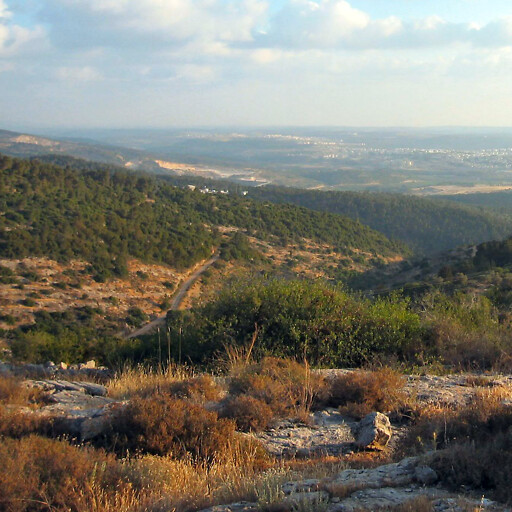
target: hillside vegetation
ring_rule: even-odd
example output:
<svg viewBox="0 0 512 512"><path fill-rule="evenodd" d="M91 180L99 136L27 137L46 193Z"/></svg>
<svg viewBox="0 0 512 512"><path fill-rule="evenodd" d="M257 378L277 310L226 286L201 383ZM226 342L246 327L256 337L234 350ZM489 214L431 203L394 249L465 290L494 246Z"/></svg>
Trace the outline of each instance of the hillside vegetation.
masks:
<svg viewBox="0 0 512 512"><path fill-rule="evenodd" d="M289 203L299 205L316 210L346 215L367 225L391 238L402 241L419 253L427 254L454 248L461 245L480 243L487 240L503 238L512 234L512 216L466 205L437 200L399 194L321 191L304 190L270 186L250 190L250 197L277 203Z"/></svg>
<svg viewBox="0 0 512 512"><path fill-rule="evenodd" d="M444 196L445 200L454 201L462 204L495 209L506 211L509 213L512 211L512 190L506 190L502 191L485 193L473 193Z"/></svg>
<svg viewBox="0 0 512 512"><path fill-rule="evenodd" d="M373 192L321 191L276 186L252 187L222 180L216 180L192 175L186 176L167 175L161 177L167 182L182 188L190 184L202 187L229 189L233 194L241 194L242 190L247 190L250 198L281 204L285 203L298 205L314 210L344 215L360 222L384 234L390 239L403 241L418 254L425 255L452 249L461 245L476 244L494 239L502 239L512 234L512 192L481 193L427 198L413 195ZM64 155L44 155L39 158L44 161L67 166L79 170L87 170L100 168L113 171L114 167L74 158Z"/></svg>
<svg viewBox="0 0 512 512"><path fill-rule="evenodd" d="M391 242L383 235L347 217L323 212L315 212L293 205L277 205L233 195L206 194L169 185L163 180L148 175L106 170L77 171L39 162L0 157L0 256L6 258L22 258L28 256L44 256L61 261L80 258L90 262L99 279L126 274L126 259L130 256L145 262L159 262L183 268L207 257L220 242L218 227L233 227L243 230L248 234L281 245L305 239L328 243L341 253L351 254L353 250L365 251L376 256L408 254L404 244Z"/></svg>

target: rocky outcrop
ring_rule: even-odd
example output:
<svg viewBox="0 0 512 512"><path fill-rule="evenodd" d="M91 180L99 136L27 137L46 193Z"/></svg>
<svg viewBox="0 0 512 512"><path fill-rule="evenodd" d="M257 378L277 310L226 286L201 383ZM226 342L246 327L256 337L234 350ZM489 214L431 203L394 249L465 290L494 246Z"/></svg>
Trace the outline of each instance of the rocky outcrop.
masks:
<svg viewBox="0 0 512 512"><path fill-rule="evenodd" d="M380 412L372 412L363 418L357 427L357 432L356 445L360 448L374 450L384 450L392 436L392 428L388 417Z"/></svg>
<svg viewBox="0 0 512 512"><path fill-rule="evenodd" d="M39 409L35 410L30 414L40 415L51 419L59 432L82 441L89 441L101 435L108 428L112 409L119 403L107 397L107 389L103 386L95 383L85 382L74 382L58 380L25 381L26 386L39 388L45 392L47 404Z"/></svg>
<svg viewBox="0 0 512 512"><path fill-rule="evenodd" d="M278 506L274 505L274 510L310 510L330 512L355 512L387 510L404 505L414 506L415 500L427 500L434 512L464 512L468 510L488 510L505 511L506 509L489 500L463 499L433 484L437 483L437 474L421 458L411 457L396 463L383 465L377 468L360 470L348 469L341 472L328 481L313 479L297 482L286 482L281 488L283 498ZM235 504L214 506L201 512L247 512L265 509L265 503L255 503L240 502Z"/></svg>
<svg viewBox="0 0 512 512"><path fill-rule="evenodd" d="M61 378L67 380L72 380L76 378L88 378L103 381L113 376L113 372L106 367L98 366L93 359L87 362L73 365L68 365L64 363L55 364L50 361L44 364L13 364L0 361L0 375L12 375L29 379L40 379Z"/></svg>
<svg viewBox="0 0 512 512"><path fill-rule="evenodd" d="M278 423L272 428L256 436L270 454L280 457L306 457L316 455L341 455L353 452L355 439L353 433L357 426L357 422L340 414L336 409L327 409L310 415L308 424L294 422L287 420Z"/></svg>

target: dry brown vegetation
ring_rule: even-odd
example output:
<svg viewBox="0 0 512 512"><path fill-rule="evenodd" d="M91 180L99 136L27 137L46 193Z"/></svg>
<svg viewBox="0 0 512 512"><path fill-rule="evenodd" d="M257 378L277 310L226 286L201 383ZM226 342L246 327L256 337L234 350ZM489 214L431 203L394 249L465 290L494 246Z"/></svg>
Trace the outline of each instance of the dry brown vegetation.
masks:
<svg viewBox="0 0 512 512"><path fill-rule="evenodd" d="M385 413L396 412L405 407L411 398L404 392L404 380L402 375L388 367L372 371L359 371L338 375L331 381L327 400L329 405L339 407L341 412L360 418L371 412L376 411Z"/></svg>
<svg viewBox="0 0 512 512"><path fill-rule="evenodd" d="M165 372L125 370L109 383L109 395L131 400L115 412L110 431L100 442L102 449L73 445L67 441L47 439L58 434L58 425L32 420L33 416L15 412L9 406L16 403L25 406L34 400L18 380L0 379L0 509L10 512L43 511L161 512L171 510L186 512L218 504L246 500L260 503L261 510L277 510L282 502L281 483L306 478L323 478L322 488L332 496L345 497L357 489L334 486L328 477L347 467L370 467L389 461L358 453L343 459L276 460L269 456L253 438L236 430L259 431L280 417L294 417L320 404L332 404L361 415L368 410L398 410L405 402L402 376L391 370L349 372L330 381L296 361L268 358L254 363L246 352L230 359L228 375L221 379L180 368L172 368ZM403 456L435 449L430 462L445 483L459 489L461 485L484 489L486 494L506 502L512 500L508 483L512 477L512 408L502 402L512 394L509 388L486 385L488 380L467 379L467 384L480 387L467 408L415 407L410 434L402 444ZM393 511L431 510L430 503L421 498ZM210 408L211 402L217 402L218 413Z"/></svg>
<svg viewBox="0 0 512 512"><path fill-rule="evenodd" d="M231 367L231 373L229 381L229 393L233 399L228 405L227 410L231 411L234 418L240 417L239 421L246 425L251 421L247 398L250 397L255 407L253 422L262 425L269 412L272 411L272 418L268 418L267 424L272 419L287 417L303 418L318 398L326 393L327 384L322 376L310 370L308 366L295 361L271 357L267 357L258 362L244 364L236 363ZM242 396L247 397L242 400L236 398Z"/></svg>
<svg viewBox="0 0 512 512"><path fill-rule="evenodd" d="M131 398L135 396L145 397L164 390L167 390L176 383L190 378L194 378L194 371L188 367L171 365L164 370L156 370L141 366L133 368L128 366L116 374L114 378L107 384L109 397L122 400Z"/></svg>
<svg viewBox="0 0 512 512"><path fill-rule="evenodd" d="M222 458L232 445L236 444L234 422L224 419L219 419L215 412L206 411L202 406L178 399L162 393L146 398L135 397L127 405L116 412L112 421L111 431L106 440L108 446L122 453L134 452L149 453L179 458L189 455L202 460L211 460L215 457Z"/></svg>
<svg viewBox="0 0 512 512"><path fill-rule="evenodd" d="M157 315L162 313L160 305L164 300L173 294L179 283L189 274L161 265L145 264L134 259L128 263L129 277L125 279L112 279L105 283L96 282L86 269L87 263L80 261L73 261L68 264L62 264L46 258L26 258L22 260L0 260L0 265L10 268L17 274L15 284L0 284L1 305L3 315L15 319L11 324L0 320L0 328L11 329L21 324L29 324L34 322L33 314L35 310L54 311L62 311L72 306L80 306L100 307L108 317L124 318L130 308L137 307L148 315ZM32 298L33 305L26 306L26 298Z"/></svg>
<svg viewBox="0 0 512 512"><path fill-rule="evenodd" d="M0 375L0 404L9 404L23 406L35 405L45 399L45 394L42 390L32 387L28 387L24 385L22 379L9 375Z"/></svg>

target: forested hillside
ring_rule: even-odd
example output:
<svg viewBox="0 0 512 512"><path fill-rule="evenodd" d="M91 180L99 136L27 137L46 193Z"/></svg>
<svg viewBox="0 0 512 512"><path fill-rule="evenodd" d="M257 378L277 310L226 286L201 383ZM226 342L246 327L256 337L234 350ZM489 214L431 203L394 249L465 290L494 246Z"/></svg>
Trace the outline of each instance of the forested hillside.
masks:
<svg viewBox="0 0 512 512"><path fill-rule="evenodd" d="M419 253L427 254L454 248L461 245L479 243L487 240L504 238L512 234L512 216L500 214L491 211L465 205L413 196L382 193L330 192L293 189L280 187L269 186L250 189L250 196L258 199L280 203L291 203L320 211L324 211L346 215L383 233L390 238L401 240Z"/></svg>
<svg viewBox="0 0 512 512"><path fill-rule="evenodd" d="M6 258L20 258L28 256L45 256L62 261L77 257L90 261L100 278L125 274L127 256L136 257L143 261L165 263L178 267L187 267L209 255L219 243L220 237L217 227L226 226L239 228L262 239L271 239L274 243L284 245L291 240L309 239L330 244L339 251L350 254L353 249L366 251L378 255L392 255L408 253L403 244L390 242L386 237L346 217L324 212L315 212L293 205L277 205L233 195L207 194L172 186L160 179L146 175L119 171L99 170L77 171L39 162L0 157L0 256Z"/></svg>
<svg viewBox="0 0 512 512"><path fill-rule="evenodd" d="M486 194L470 194L454 196L442 196L446 199L428 198L402 194L305 190L279 186L250 187L221 180L212 180L204 177L167 175L161 177L168 182L182 188L189 184L214 188L225 188L236 194L240 194L242 190L247 190L250 198L278 203L289 203L315 210L345 215L382 233L394 240L402 241L419 254L426 255L455 248L462 245L475 244L494 239L502 239L512 234L512 192L505 192ZM96 168L113 171L115 167L74 158L64 155L45 155L40 160L67 166L77 170L88 170ZM503 211L496 212L496 207Z"/></svg>
<svg viewBox="0 0 512 512"><path fill-rule="evenodd" d="M443 196L448 200L457 202L463 204L488 208L504 210L505 211L512 212L512 190L504 190L504 191L485 193L462 194Z"/></svg>

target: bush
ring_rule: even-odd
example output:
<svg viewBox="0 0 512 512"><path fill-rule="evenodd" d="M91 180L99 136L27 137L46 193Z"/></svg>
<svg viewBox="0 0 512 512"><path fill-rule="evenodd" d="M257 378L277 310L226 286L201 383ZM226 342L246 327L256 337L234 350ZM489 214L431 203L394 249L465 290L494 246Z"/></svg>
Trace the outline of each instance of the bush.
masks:
<svg viewBox="0 0 512 512"><path fill-rule="evenodd" d="M113 457L99 451L84 447L77 448L62 441L51 440L35 436L31 436L20 440L0 439L0 502L2 510L9 512L34 512L51 510L58 512L81 512L85 510L101 510L97 501L100 496L105 500L105 493L110 492L112 506L115 501L115 492L120 496L124 491L129 491L129 484L122 479L118 468L118 464ZM93 496L97 491L99 495Z"/></svg>
<svg viewBox="0 0 512 512"><path fill-rule="evenodd" d="M179 399L187 399L193 402L202 403L206 401L217 401L221 399L224 394L224 390L215 380L211 375L201 375L199 376L183 380L172 382L169 387L170 394Z"/></svg>
<svg viewBox="0 0 512 512"><path fill-rule="evenodd" d="M258 432L263 430L268 427L274 417L274 413L271 407L262 400L246 395L241 395L232 398L225 403L220 413L221 417L231 418L235 420L237 428L243 431L251 431Z"/></svg>
<svg viewBox="0 0 512 512"><path fill-rule="evenodd" d="M488 440L478 444L472 443L458 444L433 456L431 465L438 473L443 483L457 489L468 488L475 488L484 491L494 499L508 504L512 504L512 489L510 485L512 477L512 427L504 432L500 432Z"/></svg>
<svg viewBox="0 0 512 512"><path fill-rule="evenodd" d="M309 409L316 399L323 391L325 384L323 378L317 374L311 372L306 365L302 365L293 360L270 357L266 357L259 362L248 364L239 369L237 373L231 377L229 384L229 391L233 396L244 395L249 396L268 405L272 411L275 417L284 417L293 414L300 414Z"/></svg>
<svg viewBox="0 0 512 512"><path fill-rule="evenodd" d="M107 446L113 448L122 453L144 452L159 455L166 455L177 458L188 455L196 459L209 461L223 457L235 442L235 423L226 419L218 419L217 413L208 411L199 405L174 398L166 394L158 394L144 399L137 397L132 399L130 403L116 412L111 425L111 431L107 436Z"/></svg>
<svg viewBox="0 0 512 512"><path fill-rule="evenodd" d="M148 316L138 307L131 307L127 312L126 323L131 326L138 327L148 320Z"/></svg>
<svg viewBox="0 0 512 512"><path fill-rule="evenodd" d="M20 405L25 405L25 406L38 401L43 400L46 395L43 391L35 388L31 388L24 386L21 379L10 375L0 375L0 403Z"/></svg>
<svg viewBox="0 0 512 512"><path fill-rule="evenodd" d="M470 442L482 443L487 441L498 433L505 432L512 426L512 406L503 405L503 390L499 388L494 388L476 394L467 406L459 410L450 409L428 408L418 411L415 423L404 442L405 447L414 447L418 450L444 448L459 442Z"/></svg>
<svg viewBox="0 0 512 512"><path fill-rule="evenodd" d="M406 403L407 397L403 390L404 383L401 375L388 367L374 371L356 371L337 376L331 381L328 397L328 405L340 407L342 411L360 418L373 411L387 413L396 411Z"/></svg>
<svg viewBox="0 0 512 512"><path fill-rule="evenodd" d="M38 434L46 436L53 436L54 428L52 419L47 417L8 408L0 404L0 438L7 437L19 439L34 434Z"/></svg>
<svg viewBox="0 0 512 512"><path fill-rule="evenodd" d="M362 363L376 355L395 355L404 358L417 343L423 333L418 315L411 310L407 301L394 296L389 298L370 301L325 284L297 281L256 279L229 287L220 293L217 299L183 317L169 315L167 321L172 332L182 332L184 356L203 363L224 348L226 344L239 348L249 345L257 332L253 353L255 358L269 356L307 359L312 365L327 367L354 366Z"/></svg>

